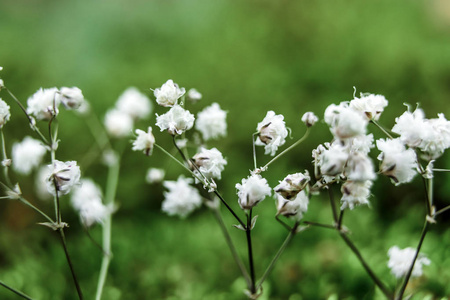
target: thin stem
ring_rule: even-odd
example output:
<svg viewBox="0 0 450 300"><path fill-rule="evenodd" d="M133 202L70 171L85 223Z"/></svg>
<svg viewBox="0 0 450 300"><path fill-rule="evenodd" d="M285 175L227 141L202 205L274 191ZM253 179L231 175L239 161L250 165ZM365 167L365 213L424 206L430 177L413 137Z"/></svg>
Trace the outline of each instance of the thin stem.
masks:
<svg viewBox="0 0 450 300"><path fill-rule="evenodd" d="M276 220L281 224L282 224L284 228L286 228L289 232L293 229L288 225L283 221L284 220L279 219L278 215L274 217L276 218Z"/></svg>
<svg viewBox="0 0 450 300"><path fill-rule="evenodd" d="M341 230L342 229L342 225L344 213L344 210L341 210L340 213L338 220L337 227L338 230Z"/></svg>
<svg viewBox="0 0 450 300"><path fill-rule="evenodd" d="M61 240L68 263L72 274L73 280L75 284L79 299L82 300L83 298L82 292L77 279L71 260L68 252L66 242L63 228L61 228L57 231L59 231Z"/></svg>
<svg viewBox="0 0 450 300"><path fill-rule="evenodd" d="M450 210L450 205L447 206L441 209L434 214L434 218L435 217L443 213L448 210Z"/></svg>
<svg viewBox="0 0 450 300"><path fill-rule="evenodd" d="M189 166L193 166L199 174L203 177L203 181L202 182L208 183L208 179L199 169L195 162L188 159L184 153L178 146L176 143L176 139L174 135L173 138L173 143L175 147L181 156L184 162Z"/></svg>
<svg viewBox="0 0 450 300"><path fill-rule="evenodd" d="M258 169L257 168L256 150L255 141L255 136L258 135L258 132L257 132L252 135L252 142L253 156L254 166L254 170Z"/></svg>
<svg viewBox="0 0 450 300"><path fill-rule="evenodd" d="M246 232L248 251L249 265L250 271L251 283L250 290L252 294L255 294L257 290L256 291L255 282L255 274L253 256L252 246L251 235L251 229L252 213L252 209L250 209L248 214L247 215L247 221Z"/></svg>
<svg viewBox="0 0 450 300"><path fill-rule="evenodd" d="M263 283L274 267L277 261L287 246L294 236L298 227L299 223L297 221L290 231L288 235L276 254L267 268L258 283L256 288L257 292L261 287Z"/></svg>
<svg viewBox="0 0 450 300"><path fill-rule="evenodd" d="M19 201L20 201L34 210L40 214L50 222L53 224L56 222L53 220L46 214L33 205L28 201L25 198L21 197L20 196Z"/></svg>
<svg viewBox="0 0 450 300"><path fill-rule="evenodd" d="M364 268L377 286L378 286L385 296L389 299L393 299L393 295L392 294L388 289L375 274L366 262L359 251L350 239L344 232L340 231L339 232L339 233L342 238L349 247L354 253L360 261Z"/></svg>
<svg viewBox="0 0 450 300"><path fill-rule="evenodd" d="M339 223L338 222L338 218L336 205L334 200L334 196L332 191L330 187L328 190L329 191L329 195L330 203L332 211L333 217L335 224Z"/></svg>
<svg viewBox="0 0 450 300"><path fill-rule="evenodd" d="M321 227L326 228L332 229L336 229L336 226L325 224L314 222L307 221L303 221L302 223L313 226Z"/></svg>
<svg viewBox="0 0 450 300"><path fill-rule="evenodd" d="M214 208L213 211L214 211L214 215L216 219L220 226L226 241L229 248L235 261L239 268L246 281L248 287L252 286L251 285L251 280L247 271L243 263L238 254L231 238L222 218L222 217L218 208Z"/></svg>
<svg viewBox="0 0 450 300"><path fill-rule="evenodd" d="M434 173L435 172L450 172L450 169L432 169Z"/></svg>
<svg viewBox="0 0 450 300"><path fill-rule="evenodd" d="M422 176L422 179L424 184L426 197L425 196L425 200L427 208L427 214L430 215L431 215L432 210L430 197L429 188L428 184L426 179Z"/></svg>
<svg viewBox="0 0 450 300"><path fill-rule="evenodd" d="M32 300L32 298L25 294L9 286L2 281L0 279L0 285L11 291L19 296L20 296L25 299Z"/></svg>
<svg viewBox="0 0 450 300"><path fill-rule="evenodd" d="M377 127L386 135L391 139L393 139L392 135L387 132L378 122L374 120L370 120L370 123L374 124Z"/></svg>
<svg viewBox="0 0 450 300"><path fill-rule="evenodd" d="M3 130L3 126L0 130L2 143L3 161L5 161L6 162L8 158L7 156L5 139ZM5 166L7 165L3 166L4 170L4 174L6 182L9 186L13 186L10 180L8 172L9 168L9 166Z"/></svg>
<svg viewBox="0 0 450 300"><path fill-rule="evenodd" d="M245 224L228 204L220 194L217 190L214 190L215 195L216 195L231 213L240 224L243 228L246 228L246 226Z"/></svg>
<svg viewBox="0 0 450 300"><path fill-rule="evenodd" d="M422 232L416 252L411 265L408 271L400 289L395 299L398 300L402 299L403 295L405 291L413 270L416 261L418 256L425 237L428 230L428 226L429 224L428 220L425 220L424 226Z"/></svg>
<svg viewBox="0 0 450 300"><path fill-rule="evenodd" d="M293 144L287 148L268 162L265 166L260 169L265 170L266 170L270 164L271 164L281 157L295 147L301 143L308 137L310 130L310 128L308 127L305 133L302 138L301 138Z"/></svg>

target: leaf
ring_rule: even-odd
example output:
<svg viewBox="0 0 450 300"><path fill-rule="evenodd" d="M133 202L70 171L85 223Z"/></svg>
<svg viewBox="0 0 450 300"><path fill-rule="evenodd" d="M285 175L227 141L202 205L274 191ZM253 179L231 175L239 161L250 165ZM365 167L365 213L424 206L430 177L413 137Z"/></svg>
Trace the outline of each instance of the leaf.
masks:
<svg viewBox="0 0 450 300"><path fill-rule="evenodd" d="M257 215L255 216L254 216L251 222L251 226L250 230L252 230L254 227L256 223L256 221L258 217L258 215Z"/></svg>
<svg viewBox="0 0 450 300"><path fill-rule="evenodd" d="M245 231L247 230L240 224L238 225L234 225L232 226L240 230Z"/></svg>

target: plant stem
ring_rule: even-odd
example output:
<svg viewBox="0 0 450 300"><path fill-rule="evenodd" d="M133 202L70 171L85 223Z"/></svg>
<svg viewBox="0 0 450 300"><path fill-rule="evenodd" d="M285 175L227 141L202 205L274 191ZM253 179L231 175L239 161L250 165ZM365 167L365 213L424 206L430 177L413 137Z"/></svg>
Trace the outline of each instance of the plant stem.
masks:
<svg viewBox="0 0 450 300"><path fill-rule="evenodd" d="M257 168L256 150L255 143L255 136L258 135L258 132L257 132L252 135L252 144L253 154L254 170L258 169Z"/></svg>
<svg viewBox="0 0 450 300"><path fill-rule="evenodd" d="M0 129L2 144L3 160L5 161L8 159L6 149L5 137L4 136L3 127L0 128ZM5 166L7 165L3 166L4 170L4 174L5 178L7 184L12 187L13 186L10 180L8 172L9 168L9 166Z"/></svg>
<svg viewBox="0 0 450 300"><path fill-rule="evenodd" d="M34 210L40 214L50 222L53 224L56 222L53 220L46 214L33 205L28 201L25 198L21 197L20 196L19 201L20 201Z"/></svg>
<svg viewBox="0 0 450 300"><path fill-rule="evenodd" d="M223 198L217 190L214 190L215 195L216 195L231 213L240 224L243 228L246 228L246 226L245 224L228 204Z"/></svg>
<svg viewBox="0 0 450 300"><path fill-rule="evenodd" d="M342 229L342 225L344 213L344 210L341 210L340 213L338 220L337 227L338 230L341 230Z"/></svg>
<svg viewBox="0 0 450 300"><path fill-rule="evenodd" d="M434 214L434 218L435 217L441 214L450 209L450 205L447 206L441 209Z"/></svg>
<svg viewBox="0 0 450 300"><path fill-rule="evenodd" d="M332 193L331 187L328 188L329 194L330 204L331 206L333 217L335 224L338 224L338 218L336 204L335 204L333 192Z"/></svg>
<svg viewBox="0 0 450 300"><path fill-rule="evenodd" d="M370 120L370 123L374 124L377 127L385 134L391 139L393 139L392 135L387 132L378 122L374 120Z"/></svg>
<svg viewBox="0 0 450 300"><path fill-rule="evenodd" d="M63 228L59 228L59 230L61 241L63 246L67 261L69 265L73 279L73 280L75 284L79 299L82 300L83 298L82 292L77 279L71 260L68 252L66 242Z"/></svg>
<svg viewBox="0 0 450 300"><path fill-rule="evenodd" d="M285 227L289 232L293 229L288 225L282 220L278 217L278 215L275 217L278 222L283 225L284 229Z"/></svg>
<svg viewBox="0 0 450 300"><path fill-rule="evenodd" d="M332 230L336 229L336 226L325 224L318 223L314 222L307 221L303 221L302 223L313 226L321 227L325 228L334 229Z"/></svg>
<svg viewBox="0 0 450 300"><path fill-rule="evenodd" d="M246 233L248 249L249 264L251 281L251 286L249 287L252 294L255 294L257 290L256 291L255 282L255 274L253 256L252 246L251 235L252 209L250 209L248 214L247 215L247 220Z"/></svg>
<svg viewBox="0 0 450 300"><path fill-rule="evenodd" d="M256 288L257 292L260 289L263 283L274 267L277 261L285 249L296 233L296 231L299 225L299 222L296 222L294 226L293 226L285 240L272 260L259 281Z"/></svg>
<svg viewBox="0 0 450 300"><path fill-rule="evenodd" d="M450 172L450 169L433 169L433 172Z"/></svg>
<svg viewBox="0 0 450 300"><path fill-rule="evenodd" d="M7 285L2 281L0 279L0 285L11 291L19 296L20 296L25 299L30 300L32 300L32 298L21 292Z"/></svg>

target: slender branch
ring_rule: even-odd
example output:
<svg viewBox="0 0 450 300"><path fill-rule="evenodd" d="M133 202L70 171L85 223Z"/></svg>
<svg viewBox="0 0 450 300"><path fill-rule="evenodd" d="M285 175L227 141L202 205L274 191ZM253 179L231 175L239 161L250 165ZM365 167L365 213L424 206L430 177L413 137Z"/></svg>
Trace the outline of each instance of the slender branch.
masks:
<svg viewBox="0 0 450 300"><path fill-rule="evenodd" d="M245 224L228 204L220 194L217 190L214 190L215 195L218 196L221 201L231 213L240 224L243 228L246 228L246 226Z"/></svg>
<svg viewBox="0 0 450 300"><path fill-rule="evenodd" d="M68 252L66 242L63 228L61 228L57 231L59 231L62 244L66 257L67 260L71 271L74 283L75 284L79 299L82 300L83 298L82 292L80 287L74 270L73 265Z"/></svg>
<svg viewBox="0 0 450 300"><path fill-rule="evenodd" d="M387 130L386 130L376 121L372 119L371 121L370 119L370 123L374 124L377 127L385 134L391 139L393 139L392 135L387 132Z"/></svg>
<svg viewBox="0 0 450 300"><path fill-rule="evenodd" d="M336 204L335 204L333 192L332 192L331 188L332 187L328 188L329 194L330 203L332 211L333 217L335 224L339 223L338 222L338 218Z"/></svg>
<svg viewBox="0 0 450 300"><path fill-rule="evenodd" d="M9 286L2 281L0 279L0 285L11 291L19 296L20 296L25 299L32 300L32 298L25 294Z"/></svg>
<svg viewBox="0 0 450 300"><path fill-rule="evenodd" d="M282 220L277 216L279 215L275 216L276 220L281 224L282 224L284 228L286 228L289 232L293 229Z"/></svg>
<svg viewBox="0 0 450 300"><path fill-rule="evenodd" d="M255 282L255 274L253 256L252 246L251 235L251 231L252 213L252 209L250 209L247 215L247 220L246 233L248 249L249 266L250 270L251 283L250 290L252 294L255 294L257 290L256 291Z"/></svg>
<svg viewBox="0 0 450 300"><path fill-rule="evenodd" d="M450 172L450 169L432 169L434 173L435 172Z"/></svg>
<svg viewBox="0 0 450 300"><path fill-rule="evenodd" d="M447 206L441 209L434 214L434 218L435 217L443 213L448 210L450 210L450 205Z"/></svg>
<svg viewBox="0 0 450 300"><path fill-rule="evenodd" d="M325 228L334 229L332 230L336 229L336 226L326 224L316 223L318 222L303 221L302 223L313 226L321 227Z"/></svg>
<svg viewBox="0 0 450 300"><path fill-rule="evenodd" d="M8 158L6 148L5 138L4 136L3 127L1 127L0 130L1 138L2 142L2 146L3 160L6 162ZM10 180L8 172L9 168L9 166L5 166L7 165L3 166L5 179L7 184L12 187L13 186Z"/></svg>
<svg viewBox="0 0 450 300"><path fill-rule="evenodd" d="M20 201L34 210L40 214L50 222L53 224L56 222L53 220L46 214L33 205L28 201L25 198L21 197L20 196L19 201Z"/></svg>
<svg viewBox="0 0 450 300"><path fill-rule="evenodd" d="M252 144L253 154L254 170L258 169L257 168L256 150L255 141L255 136L259 134L258 133L257 131L256 133L252 134Z"/></svg>
<svg viewBox="0 0 450 300"><path fill-rule="evenodd" d="M337 227L338 230L341 230L342 229L342 225L344 213L344 210L341 210L340 213L338 220Z"/></svg>

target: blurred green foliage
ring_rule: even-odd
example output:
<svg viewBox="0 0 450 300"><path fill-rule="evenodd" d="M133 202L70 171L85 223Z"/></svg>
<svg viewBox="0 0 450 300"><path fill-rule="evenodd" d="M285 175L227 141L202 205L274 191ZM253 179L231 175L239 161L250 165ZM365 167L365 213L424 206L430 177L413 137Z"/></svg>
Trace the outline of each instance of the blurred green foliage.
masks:
<svg viewBox="0 0 450 300"><path fill-rule="evenodd" d="M380 120L388 129L405 109L402 102L419 103L430 118L441 112L450 117L450 10L446 0L419 1L383 0L361 1L261 1L190 0L32 1L1 1L0 18L0 65L4 67L0 77L23 102L40 87L78 86L100 118L127 86L135 86L151 95L150 88L157 88L169 78L187 88L196 87L205 98L191 109L194 113L213 102L218 102L228 113L228 138L214 143L229 160L219 187L233 207L238 208L234 187L252 168L251 134L268 109L283 114L295 140L305 131L299 119L304 112L313 111L320 117L328 104L352 99L353 90L383 94L391 103ZM160 212L162 186L148 186L143 179L149 166L165 167L168 179L175 179L182 170L158 151L150 158L131 152L129 141L115 141L115 147L124 148L121 179L117 196L120 207L113 220L113 257L103 299L243 299L243 282L211 214L204 208L185 220L168 217ZM312 227L295 238L266 282L263 299L372 299L381 297L356 258L333 231ZM38 299L74 299L75 293L59 239L47 229L36 225L40 217L18 203L4 200L0 204L0 279ZM387 249L393 245L416 247L424 214L422 185L419 178L406 187L394 188L388 179L380 176L374 186L371 208L363 207L347 213L345 223L353 232L352 236L371 266L392 288L396 284L387 267ZM425 276L410 283L419 300L431 295L437 298L450 295L450 240L448 214L427 235L423 249L433 263L425 269ZM89 300L94 295L102 254L83 233L77 217L66 202L62 206L64 219L72 226L67 230L68 245L84 292ZM275 222L273 199L267 199L256 208L260 218L254 232L256 273L260 275L286 236L284 229ZM58 158L82 161L94 140L83 120L68 112L62 112L59 118L61 143ZM331 137L324 125L318 124L307 142L276 163L266 175L272 187L288 173L311 169L311 150ZM12 143L33 134L18 108L3 91L0 96L11 104L12 117L5 130L9 152ZM331 223L331 216L327 200L315 196L305 219ZM436 180L436 202L439 208L449 204L449 175L442 174ZM53 204L38 200L34 195L32 178L17 177L26 198L51 213ZM100 163L85 167L82 174L104 185L106 172ZM241 232L232 232L242 256L246 255L245 241ZM158 133L156 141L170 149L170 137ZM435 163L440 168L450 168L450 160L448 154ZM0 289L0 299L16 299L7 289ZM98 225L91 233L96 240L101 240L101 229ZM137 124L139 129L155 123L153 116L150 121ZM268 161L258 149L259 162ZM163 108L155 108L155 113L163 113ZM227 225L234 221L226 215ZM374 129L376 138L383 136Z"/></svg>

